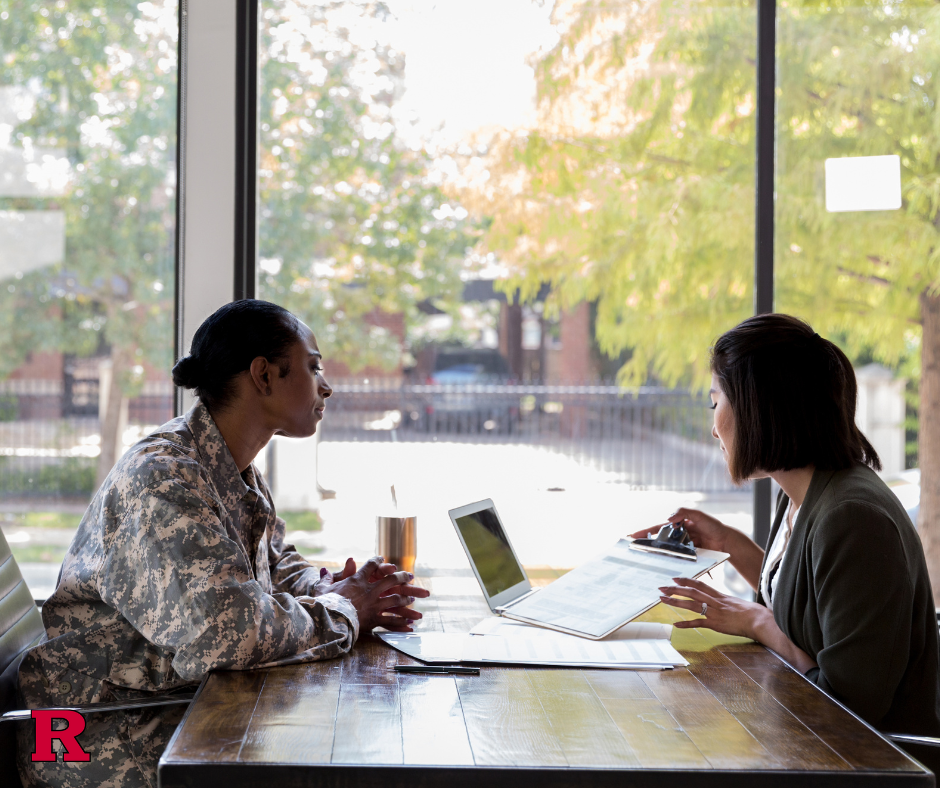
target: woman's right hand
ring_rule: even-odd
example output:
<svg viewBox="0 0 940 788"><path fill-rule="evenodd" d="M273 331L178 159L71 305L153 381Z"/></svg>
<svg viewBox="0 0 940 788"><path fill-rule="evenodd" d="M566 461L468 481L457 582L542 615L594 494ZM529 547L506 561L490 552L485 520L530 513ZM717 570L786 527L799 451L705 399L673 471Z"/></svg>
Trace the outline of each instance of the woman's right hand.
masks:
<svg viewBox="0 0 940 788"><path fill-rule="evenodd" d="M699 510L680 508L667 519L671 523L682 523L696 547L726 553L730 555L730 562L752 588L757 589L764 552L755 542L742 532ZM652 529L647 528L630 535L633 538L646 538L651 530L658 530L659 526Z"/></svg>
<svg viewBox="0 0 940 788"><path fill-rule="evenodd" d="M717 519L701 511L687 508L681 508L668 517L667 522L675 524L682 523L696 547L722 552L731 553L730 542L739 531L726 525ZM655 534L661 526L657 526L652 529L647 528L632 534L631 538L647 538L651 530Z"/></svg>

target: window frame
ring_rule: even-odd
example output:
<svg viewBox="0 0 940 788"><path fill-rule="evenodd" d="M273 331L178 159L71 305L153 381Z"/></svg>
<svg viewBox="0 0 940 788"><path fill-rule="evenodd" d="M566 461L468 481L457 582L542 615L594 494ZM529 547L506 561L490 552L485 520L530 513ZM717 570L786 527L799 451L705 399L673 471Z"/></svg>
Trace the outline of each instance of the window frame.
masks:
<svg viewBox="0 0 940 788"><path fill-rule="evenodd" d="M179 0L179 65L177 162L176 282L174 323L175 358L187 353L196 329L209 314L234 299L254 297L256 277L257 121L257 28L258 0ZM194 401L190 392L175 390L175 413L181 416ZM233 119L229 125L218 120L225 117Z"/></svg>
<svg viewBox="0 0 940 788"><path fill-rule="evenodd" d="M259 0L198 0L180 0L177 178L175 354L178 358L187 351L196 327L217 308L232 300L257 296L257 224L258 24ZM754 314L774 311L774 221L776 0L757 0L756 161L754 292ZM754 541L766 544L772 522L771 479L761 479L753 484ZM176 414L182 414L192 402L191 395L178 389L175 398ZM227 116L234 120L230 127L217 121ZM232 289L219 285L231 281Z"/></svg>

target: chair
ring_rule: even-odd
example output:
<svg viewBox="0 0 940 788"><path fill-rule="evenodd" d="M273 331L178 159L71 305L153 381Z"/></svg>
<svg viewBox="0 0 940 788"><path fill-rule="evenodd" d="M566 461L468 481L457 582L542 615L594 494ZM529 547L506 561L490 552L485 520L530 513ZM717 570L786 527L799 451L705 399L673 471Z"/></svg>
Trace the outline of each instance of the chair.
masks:
<svg viewBox="0 0 940 788"><path fill-rule="evenodd" d="M15 692L18 667L27 650L39 642L45 632L40 612L23 578L5 538L0 531L0 715L15 706ZM16 770L15 747L15 725L0 725L0 785L20 786L20 781Z"/></svg>
<svg viewBox="0 0 940 788"><path fill-rule="evenodd" d="M936 774L940 774L940 738L916 736L915 735L887 733L883 735L907 753L919 761ZM940 611L937 615L938 625L940 625Z"/></svg>
<svg viewBox="0 0 940 788"><path fill-rule="evenodd" d="M883 733L885 737L912 757L916 759L936 774L940 774L940 738L903 734ZM940 612L937 613L938 626L940 626Z"/></svg>
<svg viewBox="0 0 940 788"><path fill-rule="evenodd" d="M11 713L20 715L11 719L30 719L29 709L15 713L17 673L20 663L28 650L39 642L46 632L39 610L41 603L33 599L18 567L2 531L0 531L0 715ZM15 725L1 723L11 720L10 716L5 720L0 716L0 786L21 786L16 767ZM187 703L194 697L194 693L180 694L112 703L89 704L79 707L68 707L83 714L87 713Z"/></svg>
<svg viewBox="0 0 940 788"><path fill-rule="evenodd" d="M916 735L884 733L885 737L936 774L940 774L940 738L916 736Z"/></svg>

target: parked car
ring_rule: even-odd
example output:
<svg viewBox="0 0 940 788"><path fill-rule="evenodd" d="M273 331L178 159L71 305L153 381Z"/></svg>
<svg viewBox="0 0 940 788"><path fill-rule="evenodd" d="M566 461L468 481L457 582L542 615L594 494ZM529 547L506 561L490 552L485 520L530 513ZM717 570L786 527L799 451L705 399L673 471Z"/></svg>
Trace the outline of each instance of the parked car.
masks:
<svg viewBox="0 0 940 788"><path fill-rule="evenodd" d="M513 394L474 390L474 387L490 384L510 385L516 382L505 358L496 349L452 348L440 348L435 355L433 369L424 381L426 385L446 387L444 391L436 391L413 399L402 419L403 427L444 434L503 434L515 431L519 420L519 397Z"/></svg>
<svg viewBox="0 0 940 788"><path fill-rule="evenodd" d="M496 349L484 348L440 348L435 355L433 370L428 379L428 383L445 385L458 384L509 383L514 381L508 362Z"/></svg>

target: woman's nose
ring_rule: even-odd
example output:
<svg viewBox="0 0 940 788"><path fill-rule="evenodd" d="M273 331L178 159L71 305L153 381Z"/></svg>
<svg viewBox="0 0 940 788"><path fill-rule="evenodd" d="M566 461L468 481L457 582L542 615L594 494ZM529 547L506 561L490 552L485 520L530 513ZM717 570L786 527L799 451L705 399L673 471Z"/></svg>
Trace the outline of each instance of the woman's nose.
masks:
<svg viewBox="0 0 940 788"><path fill-rule="evenodd" d="M323 398L328 398L332 395L333 391L330 385L326 381L325 379L321 379L320 384L320 393Z"/></svg>
<svg viewBox="0 0 940 788"><path fill-rule="evenodd" d="M719 436L717 432L716 426L713 424L711 432L712 436L716 439L719 439Z"/></svg>

